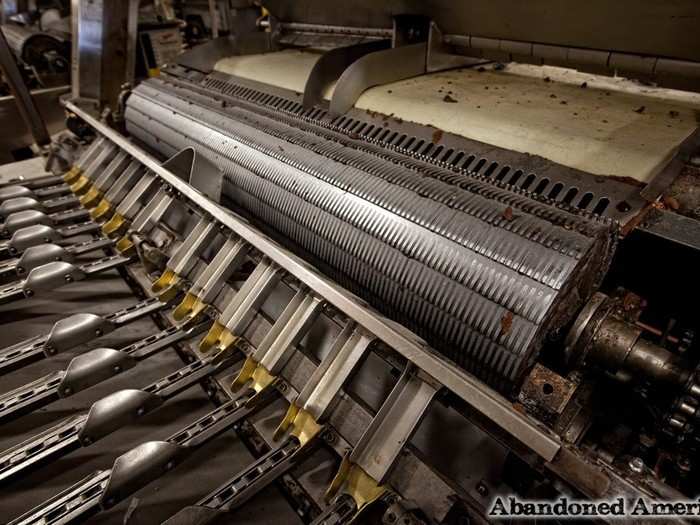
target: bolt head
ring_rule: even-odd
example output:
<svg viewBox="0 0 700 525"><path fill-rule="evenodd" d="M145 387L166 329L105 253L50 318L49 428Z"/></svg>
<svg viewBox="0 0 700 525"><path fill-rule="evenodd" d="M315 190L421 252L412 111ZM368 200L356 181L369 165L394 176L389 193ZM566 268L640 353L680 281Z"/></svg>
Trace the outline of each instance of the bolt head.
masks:
<svg viewBox="0 0 700 525"><path fill-rule="evenodd" d="M637 457L632 457L629 461L628 465L630 469L631 470L636 473L642 473L644 470L645 466L644 462L641 458Z"/></svg>
<svg viewBox="0 0 700 525"><path fill-rule="evenodd" d="M489 494L489 490L485 483L482 481L477 484L476 489L477 493L481 496L484 497L488 495Z"/></svg>

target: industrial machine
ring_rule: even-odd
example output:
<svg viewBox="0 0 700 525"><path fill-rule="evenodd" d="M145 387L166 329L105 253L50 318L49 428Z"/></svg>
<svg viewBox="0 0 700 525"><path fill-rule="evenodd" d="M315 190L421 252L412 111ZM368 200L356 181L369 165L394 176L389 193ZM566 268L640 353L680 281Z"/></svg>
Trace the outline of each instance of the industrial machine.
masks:
<svg viewBox="0 0 700 525"><path fill-rule="evenodd" d="M142 442L14 519L13 524L61 524L104 519L111 509L125 509L127 522L139 492L183 466L230 428L255 451L252 462L164 517L152 508L143 523L223 523L275 485L304 523L489 523L497 495L553 501L562 496L592 501L644 498L665 501L694 500L700 491L698 446L700 407L697 268L700 261L700 135L697 130L700 43L691 23L700 10L692 1L666 8L658 2L620 2L607 10L638 8L623 33L612 16L574 2L545 2L560 24L543 23L536 9L505 0L454 6L449 2L359 2L350 11L328 2L232 3L231 36L216 38L183 54L153 77L121 92L119 108L106 120L67 100L65 111L83 129L79 137L54 144L54 173L6 183L0 189L3 322L13 323L22 306L68 287L89 296L99 276L118 269L136 295L126 308L76 312L0 351L0 374L15 374L39 361L73 357L64 367L0 395L0 422L7 423L129 373L137 380L0 452L0 483L10 483L153 416L192 385L202 385L215 406L166 438ZM139 366L174 345L185 365L151 382L138 382ZM102 347L101 339L149 316L160 327L123 347ZM549 64L596 73L566 83ZM620 74L655 84L653 89L617 80ZM288 520L269 514L252 518L257 523ZM333 467L319 475L320 458Z"/></svg>

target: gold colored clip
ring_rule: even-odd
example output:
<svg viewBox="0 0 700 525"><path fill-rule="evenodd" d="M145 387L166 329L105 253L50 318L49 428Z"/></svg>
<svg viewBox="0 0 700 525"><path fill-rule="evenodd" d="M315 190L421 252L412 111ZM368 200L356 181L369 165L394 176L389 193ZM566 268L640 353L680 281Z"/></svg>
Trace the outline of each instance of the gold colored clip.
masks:
<svg viewBox="0 0 700 525"><path fill-rule="evenodd" d="M169 268L166 268L162 275L153 283L151 288L152 292L158 295L159 300L166 303L172 301L179 291L177 285L181 280L179 276Z"/></svg>
<svg viewBox="0 0 700 525"><path fill-rule="evenodd" d="M317 422L311 413L304 409L299 407L293 402L290 406L285 416L280 424L275 431L273 438L278 441L291 426L291 433L299 442L302 447L306 445L320 433L324 426Z"/></svg>
<svg viewBox="0 0 700 525"><path fill-rule="evenodd" d="M134 255L135 251L135 246L127 234L120 239L116 242L116 248L122 255L129 256Z"/></svg>
<svg viewBox="0 0 700 525"><path fill-rule="evenodd" d="M349 460L348 454L343 459L340 467L337 473L326 492L325 498L328 503L339 491L345 485L345 492L353 498L357 507L357 515L368 505L380 498L387 490L386 486L380 485L359 466Z"/></svg>
<svg viewBox="0 0 700 525"><path fill-rule="evenodd" d="M179 279L176 273L169 268L167 268L163 273L157 280L153 282L151 287L151 291L156 294L161 292L173 285Z"/></svg>
<svg viewBox="0 0 700 525"><path fill-rule="evenodd" d="M77 181L80 176L82 172L81 168L77 166L73 166L68 172L63 175L63 181L70 185Z"/></svg>
<svg viewBox="0 0 700 525"><path fill-rule="evenodd" d="M197 317L200 313L206 309L207 305L201 301L198 297L191 293L187 293L182 302L177 306L173 312L174 319L178 321L189 321Z"/></svg>
<svg viewBox="0 0 700 525"><path fill-rule="evenodd" d="M237 391L247 383L252 377L253 372L254 372L258 365L256 361L251 357L247 356L245 361L241 369L236 377L233 381L231 387L232 391Z"/></svg>
<svg viewBox="0 0 700 525"><path fill-rule="evenodd" d="M80 204L89 209L97 205L101 196L101 192L99 190L96 186L92 186L86 193L79 198Z"/></svg>
<svg viewBox="0 0 700 525"><path fill-rule="evenodd" d="M75 183L71 184L70 188L73 193L77 195L81 195L89 190L92 184L90 180L82 174Z"/></svg>
<svg viewBox="0 0 700 525"><path fill-rule="evenodd" d="M106 223L102 227L102 232L107 236L118 235L126 225L126 221L124 217L117 213L115 213L111 219Z"/></svg>
<svg viewBox="0 0 700 525"><path fill-rule="evenodd" d="M111 210L111 204L104 198L102 198L95 208L90 211L90 216L96 221L100 221L107 218L107 216Z"/></svg>
<svg viewBox="0 0 700 525"><path fill-rule="evenodd" d="M223 325L217 321L215 321L206 336L200 342L199 348L203 353L207 353L215 348L219 351L225 350L236 343L239 338L233 334Z"/></svg>

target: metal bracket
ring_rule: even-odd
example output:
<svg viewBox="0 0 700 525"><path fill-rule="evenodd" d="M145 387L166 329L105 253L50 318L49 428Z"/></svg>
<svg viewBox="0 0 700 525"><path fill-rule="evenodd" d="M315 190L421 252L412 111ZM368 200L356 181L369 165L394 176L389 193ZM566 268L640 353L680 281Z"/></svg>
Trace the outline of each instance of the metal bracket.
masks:
<svg viewBox="0 0 700 525"><path fill-rule="evenodd" d="M39 291L50 291L65 284L82 280L86 277L86 273L81 268L70 263L61 261L55 261L36 268L30 271L25 282L23 284L24 293L29 297Z"/></svg>
<svg viewBox="0 0 700 525"><path fill-rule="evenodd" d="M102 196L112 185L127 168L131 162L131 158L123 151L119 151L107 166L103 172L97 177L93 185L85 194L80 197L80 204L87 208L92 208L96 206Z"/></svg>
<svg viewBox="0 0 700 525"><path fill-rule="evenodd" d="M385 84L421 75L426 72L426 57L428 46L426 42L392 48L367 54L348 67L339 78L330 103L330 112L333 116L344 114L352 108L364 91L373 86Z"/></svg>
<svg viewBox="0 0 700 525"><path fill-rule="evenodd" d="M90 214L94 221L105 221L113 211L114 203L120 203L127 195L132 188L142 179L145 169L138 161L132 161L110 188L104 194L101 200L91 209Z"/></svg>
<svg viewBox="0 0 700 525"><path fill-rule="evenodd" d="M134 218L129 228L129 233L137 233L146 236L153 230L163 217L171 208L175 201L171 191L162 186L157 192L143 207ZM133 242L129 237L128 233L117 242L116 247L119 252L124 254L129 253L133 253L135 249Z"/></svg>
<svg viewBox="0 0 700 525"><path fill-rule="evenodd" d="M16 273L19 275L25 274L38 267L53 261L60 261L72 263L75 261L75 256L64 248L54 243L48 243L46 244L38 245L27 248L22 254L17 261L16 268Z"/></svg>
<svg viewBox="0 0 700 525"><path fill-rule="evenodd" d="M178 248L174 252L166 264L166 268L162 275L154 282L151 288L152 292L159 294L159 298L164 301L171 300L178 291L177 286L183 278L187 278L198 262L201 255L216 237L218 230L214 222L204 218L200 219Z"/></svg>
<svg viewBox="0 0 700 525"><path fill-rule="evenodd" d="M109 508L154 479L164 474L182 460L186 453L186 449L179 445L168 441L150 441L139 445L118 457L114 463L107 484L102 492L100 503L103 509Z"/></svg>
<svg viewBox="0 0 700 525"><path fill-rule="evenodd" d="M296 345L306 334L320 312L323 300L305 290L299 290L285 308L258 346L254 353L246 359L242 369L232 384L232 390L238 390L251 381L250 388L259 394L268 389L275 383L278 375L296 349Z"/></svg>
<svg viewBox="0 0 700 525"><path fill-rule="evenodd" d="M38 224L17 230L12 236L8 244L8 251L13 254L21 253L29 247L42 243L46 243L57 242L63 239L63 236L51 226L44 224Z"/></svg>
<svg viewBox="0 0 700 525"><path fill-rule="evenodd" d="M387 39L360 43L332 49L323 54L313 67L305 84L303 102L304 108L310 108L323 101L324 90L340 77L344 70L353 63L367 54L391 48L391 41Z"/></svg>
<svg viewBox="0 0 700 525"><path fill-rule="evenodd" d="M7 217L7 218L3 225L3 231L13 235L20 229L36 225L42 225L51 226L55 224L55 221L48 215L42 211L34 209L28 209L16 212Z"/></svg>
<svg viewBox="0 0 700 525"><path fill-rule="evenodd" d="M118 205L111 219L102 226L102 230L105 235L110 236L117 235L124 232L129 223L136 215L141 208L143 202L147 201L155 192L160 183L151 172L146 172L131 189Z"/></svg>
<svg viewBox="0 0 700 525"><path fill-rule="evenodd" d="M44 353L48 356L55 355L66 350L87 342L113 331L117 328L116 324L112 321L101 316L89 313L79 313L58 321L53 326L47 337L44 347Z"/></svg>
<svg viewBox="0 0 700 525"><path fill-rule="evenodd" d="M320 424L324 421L333 401L375 338L353 322L349 322L336 338L327 355L315 370L295 400L291 403L285 416L275 432L275 439L278 439L292 426L292 433L302 445L308 442L320 429Z"/></svg>
<svg viewBox="0 0 700 525"><path fill-rule="evenodd" d="M80 442L85 446L89 445L133 421L139 416L153 410L163 404L163 399L152 393L136 389L125 389L110 394L94 403L90 408L86 419L79 433Z"/></svg>
<svg viewBox="0 0 700 525"><path fill-rule="evenodd" d="M125 351L108 348L98 348L72 359L66 369L65 374L58 387L58 392L61 397L66 397L83 390L135 366L138 362Z"/></svg>
<svg viewBox="0 0 700 525"><path fill-rule="evenodd" d="M182 301L173 312L173 317L178 321L189 322L199 315L215 298L221 290L223 284L243 263L250 246L239 239L230 236L211 262L193 284Z"/></svg>
<svg viewBox="0 0 700 525"><path fill-rule="evenodd" d="M0 188L0 202L4 202L11 199L22 197L36 197L34 191L24 186L18 185L12 185Z"/></svg>
<svg viewBox="0 0 700 525"><path fill-rule="evenodd" d="M253 319L258 309L276 286L282 276L282 270L267 258L263 258L243 284L239 290L227 305L208 333L201 341L199 347L200 351L207 352L214 348L219 352L223 351L230 347Z"/></svg>
<svg viewBox="0 0 700 525"><path fill-rule="evenodd" d="M234 399L218 407L170 437L165 441L155 441L144 443L132 449L115 460L107 485L101 495L100 503L103 508L109 508L127 496L171 469L194 450L250 414L253 409L246 401L249 397L245 395Z"/></svg>
<svg viewBox="0 0 700 525"><path fill-rule="evenodd" d="M15 213L27 210L34 210L45 211L43 205L33 196L22 196L4 200L0 205L0 219L4 219Z"/></svg>
<svg viewBox="0 0 700 525"><path fill-rule="evenodd" d="M421 421L438 390L433 384L421 379L412 365L407 365L397 383L350 454L344 458L340 468L326 494L327 501L332 499L342 487L356 502L358 513L366 506L382 496L387 489L384 484L402 449L409 441L413 433Z"/></svg>
<svg viewBox="0 0 700 525"><path fill-rule="evenodd" d="M200 154L192 147L187 147L180 151L162 164L164 168L169 170L176 175L213 201L219 203L221 199L221 195L223 183L223 172L214 164L204 156Z"/></svg>

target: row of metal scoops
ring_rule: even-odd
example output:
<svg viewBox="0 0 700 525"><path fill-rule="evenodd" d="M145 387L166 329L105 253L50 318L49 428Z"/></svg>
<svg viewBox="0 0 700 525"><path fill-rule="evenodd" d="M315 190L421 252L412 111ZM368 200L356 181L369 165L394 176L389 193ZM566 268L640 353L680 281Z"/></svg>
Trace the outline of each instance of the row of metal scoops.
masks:
<svg viewBox="0 0 700 525"><path fill-rule="evenodd" d="M247 499L298 464L317 448L340 437L328 423L345 384L378 337L352 318L339 318L326 311L328 300L291 276L284 266L202 209L202 202L181 193L112 140L100 136L61 180L47 178L45 185L6 186L0 189L0 204L13 211L6 216L4 229L10 237L3 248L6 254L19 256L7 272L28 277L2 291L9 298L29 297L62 284L87 278L95 267L127 266L153 276L144 292L151 297L110 315L77 314L58 322L49 333L0 351L0 373L7 373L34 360L92 341L144 315L163 312L173 325L123 349L97 348L77 357L65 368L0 397L0 420L10 419L101 382L179 341L191 341L192 362L152 384L119 391L95 402L87 413L73 415L56 426L0 454L0 483L13 481L29 469L92 443L158 409L164 402L207 377L216 377L235 366L234 379L224 385L230 399L164 440L143 443L115 460L111 467L95 473L11 522L15 524L71 524L112 506L184 461L191 453L277 397L291 402L274 435L278 445L201 500L168 519L168 524L191 523L194 515L204 524L224 512L243 505ZM355 446L349 448L327 493L328 506L315 523L348 523L377 499L401 500L388 483L388 475L441 385L409 362L400 360L406 368ZM287 379L304 356L305 338L321 319L336 326L332 342L302 387L295 391ZM247 331L267 300L282 289L290 291L282 309L257 345L251 344ZM75 196L73 209L82 222L63 224L47 204L57 193ZM80 264L73 258L85 243L99 243L99 250L110 250L103 258ZM71 244L70 228L78 227L92 238ZM22 199L33 206L17 211ZM43 252L51 245L51 260ZM20 222L15 214L25 213Z"/></svg>

